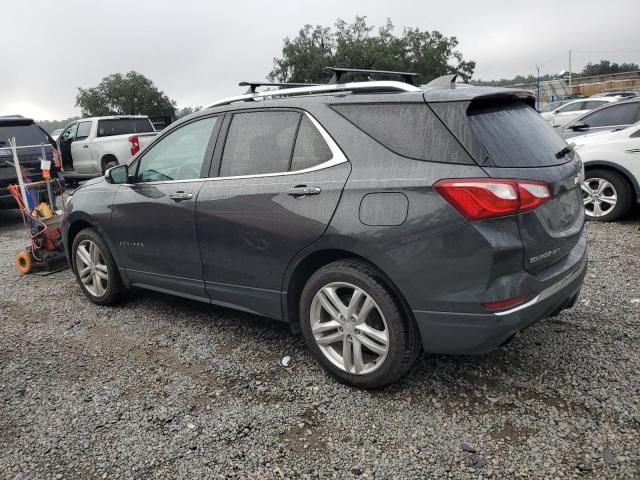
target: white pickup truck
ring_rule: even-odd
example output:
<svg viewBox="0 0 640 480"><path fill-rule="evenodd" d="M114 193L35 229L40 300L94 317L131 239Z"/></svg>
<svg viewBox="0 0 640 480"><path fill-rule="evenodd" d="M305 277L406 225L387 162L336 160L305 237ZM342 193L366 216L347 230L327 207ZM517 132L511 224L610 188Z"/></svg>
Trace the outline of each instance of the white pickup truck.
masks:
<svg viewBox="0 0 640 480"><path fill-rule="evenodd" d="M104 174L107 169L121 163L125 163L140 150L150 143L157 134L148 116L108 116L79 119L68 124L58 138L57 142L62 158L65 178L74 179L93 178Z"/></svg>

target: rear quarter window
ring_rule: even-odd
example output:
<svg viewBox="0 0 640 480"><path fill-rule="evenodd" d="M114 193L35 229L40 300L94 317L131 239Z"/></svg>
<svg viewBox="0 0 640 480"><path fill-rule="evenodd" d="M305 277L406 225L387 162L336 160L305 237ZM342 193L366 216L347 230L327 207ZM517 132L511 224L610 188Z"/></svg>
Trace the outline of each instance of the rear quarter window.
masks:
<svg viewBox="0 0 640 480"><path fill-rule="evenodd" d="M155 131L152 124L148 118L125 118L123 119L111 119L99 120L97 136L102 137L140 133L147 133Z"/></svg>
<svg viewBox="0 0 640 480"><path fill-rule="evenodd" d="M448 130L425 103L388 103L386 104L344 104L331 106L333 109L365 133L396 154L413 159L446 163L465 164L470 164L474 162Z"/></svg>
<svg viewBox="0 0 640 480"><path fill-rule="evenodd" d="M0 147L8 146L8 139L15 137L17 146L37 146L41 144L52 144L53 142L47 133L41 128L35 124L25 125L8 126L6 125L0 126Z"/></svg>
<svg viewBox="0 0 640 480"><path fill-rule="evenodd" d="M558 159L555 155L568 145L531 106L518 102L483 107L478 109L470 109L468 116L472 132L481 143L488 158L482 159L481 164L486 165L492 164L497 167L541 167L562 164L572 159L572 155L566 155Z"/></svg>

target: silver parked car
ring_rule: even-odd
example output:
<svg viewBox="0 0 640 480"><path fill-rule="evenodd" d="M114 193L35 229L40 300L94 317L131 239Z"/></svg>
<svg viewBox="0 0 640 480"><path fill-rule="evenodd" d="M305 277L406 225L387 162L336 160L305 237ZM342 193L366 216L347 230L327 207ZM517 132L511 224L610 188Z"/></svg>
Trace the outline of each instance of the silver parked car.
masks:
<svg viewBox="0 0 640 480"><path fill-rule="evenodd" d="M566 139L581 135L591 133L611 131L621 129L640 121L640 98L635 98L606 105L579 117L567 125L560 134Z"/></svg>

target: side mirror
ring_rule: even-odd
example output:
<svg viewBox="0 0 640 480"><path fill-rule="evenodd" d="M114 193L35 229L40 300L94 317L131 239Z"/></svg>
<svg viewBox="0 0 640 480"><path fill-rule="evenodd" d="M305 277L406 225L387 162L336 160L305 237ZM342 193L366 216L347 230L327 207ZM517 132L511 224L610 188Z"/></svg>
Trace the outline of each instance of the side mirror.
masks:
<svg viewBox="0 0 640 480"><path fill-rule="evenodd" d="M129 178L127 165L118 165L106 170L105 177L108 182L114 184L122 184L127 183Z"/></svg>

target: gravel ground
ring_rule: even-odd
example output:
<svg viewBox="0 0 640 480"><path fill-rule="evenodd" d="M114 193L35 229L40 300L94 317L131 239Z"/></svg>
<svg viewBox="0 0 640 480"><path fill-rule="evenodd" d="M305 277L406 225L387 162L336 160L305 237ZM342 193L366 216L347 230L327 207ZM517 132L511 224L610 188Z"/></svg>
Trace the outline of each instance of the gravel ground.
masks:
<svg viewBox="0 0 640 480"><path fill-rule="evenodd" d="M533 327L498 352L482 356L424 356L401 382L376 393L355 390L334 382L313 362L300 337L292 335L285 325L241 313L148 292L136 292L122 307L96 307L83 296L69 270L47 277L18 275L13 256L26 244L17 212L0 212L0 477L5 478L360 478L640 478L640 215L618 224L589 224L590 260L588 277L577 307ZM284 355L292 357L288 368L280 364Z"/></svg>

